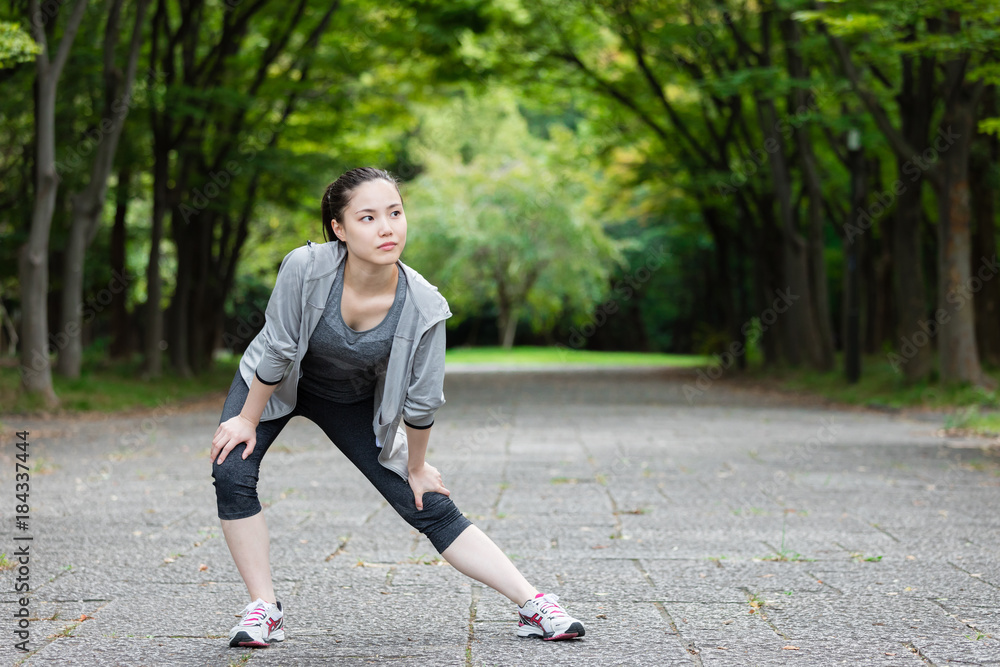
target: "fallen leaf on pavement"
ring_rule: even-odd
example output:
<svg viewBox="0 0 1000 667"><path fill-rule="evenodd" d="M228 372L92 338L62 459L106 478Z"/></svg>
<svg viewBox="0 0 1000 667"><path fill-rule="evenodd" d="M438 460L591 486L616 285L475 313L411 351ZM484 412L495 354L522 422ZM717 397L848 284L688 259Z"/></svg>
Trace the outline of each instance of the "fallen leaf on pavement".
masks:
<svg viewBox="0 0 1000 667"><path fill-rule="evenodd" d="M800 650L799 647L790 645L783 647L783 650Z"/></svg>

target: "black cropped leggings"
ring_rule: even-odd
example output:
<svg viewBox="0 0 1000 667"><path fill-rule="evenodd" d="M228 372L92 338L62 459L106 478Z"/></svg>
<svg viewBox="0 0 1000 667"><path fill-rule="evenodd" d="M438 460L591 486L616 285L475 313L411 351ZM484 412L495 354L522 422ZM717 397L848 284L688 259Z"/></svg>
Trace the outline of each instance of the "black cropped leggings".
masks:
<svg viewBox="0 0 1000 667"><path fill-rule="evenodd" d="M404 520L427 536L440 554L472 523L458 509L449 497L434 491L423 494L423 510L416 510L413 492L407 481L380 463L372 423L372 397L350 404L339 404L300 389L295 407L291 413L280 418L260 422L257 427L255 448L245 460L241 456L247 445L242 442L233 448L220 466L215 458L212 462L219 518L225 520L241 519L255 515L262 510L256 490L261 460L284 426L293 416L302 415L317 424L342 452L366 477ZM237 370L223 409L219 424L239 414L249 393L249 387Z"/></svg>

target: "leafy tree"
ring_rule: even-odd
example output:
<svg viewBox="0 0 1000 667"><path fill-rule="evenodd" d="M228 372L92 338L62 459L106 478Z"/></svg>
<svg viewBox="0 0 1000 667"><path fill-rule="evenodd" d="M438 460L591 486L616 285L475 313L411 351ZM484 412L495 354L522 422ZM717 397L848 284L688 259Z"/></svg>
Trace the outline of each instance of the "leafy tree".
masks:
<svg viewBox="0 0 1000 667"><path fill-rule="evenodd" d="M426 110L415 147L425 171L406 188L414 242L408 241L409 252L447 294L456 314L473 313L494 304L498 313L501 346L511 348L519 319L525 318L535 332L552 328L560 315L589 312L605 292L612 263L621 261L620 246L605 235L600 218L594 214L594 194L599 188L591 173L574 165L576 150L574 134L556 123L548 127L550 138L547 142L531 135L512 90L496 87L479 96L459 96L443 107Z"/></svg>

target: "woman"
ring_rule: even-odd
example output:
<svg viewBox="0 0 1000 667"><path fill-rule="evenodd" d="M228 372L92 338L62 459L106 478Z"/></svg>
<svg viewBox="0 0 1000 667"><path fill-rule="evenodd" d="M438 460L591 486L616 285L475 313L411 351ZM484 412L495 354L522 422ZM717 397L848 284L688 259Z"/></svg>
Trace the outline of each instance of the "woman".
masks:
<svg viewBox="0 0 1000 667"><path fill-rule="evenodd" d="M268 533L256 491L261 459L289 419L299 414L315 422L407 522L427 536L440 554L460 572L498 591L519 606L518 636L558 640L584 636L584 626L558 606L556 595L540 593L526 581L505 554L455 507L438 471L424 459L435 411L444 403L445 320L451 316L446 299L418 273L398 260L406 243L407 225L396 178L382 169L359 168L348 171L326 188L322 203L325 244L308 243L290 252L282 262L266 311L266 323L243 355L210 449L219 516L230 552L253 600L242 611L242 620L230 631L230 646L264 647L284 639L283 609L274 592L270 573Z"/></svg>

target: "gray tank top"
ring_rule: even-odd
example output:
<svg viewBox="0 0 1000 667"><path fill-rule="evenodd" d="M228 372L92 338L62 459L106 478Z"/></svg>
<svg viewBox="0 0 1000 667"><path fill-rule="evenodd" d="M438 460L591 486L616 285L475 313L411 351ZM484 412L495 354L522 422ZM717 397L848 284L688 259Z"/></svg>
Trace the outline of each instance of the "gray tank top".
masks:
<svg viewBox="0 0 1000 667"><path fill-rule="evenodd" d="M386 371L392 343L406 295L405 272L397 265L399 275L395 299L386 316L377 326L364 331L355 331L344 322L341 312L341 302L345 261L340 263L337 279L332 287L322 316L309 340L308 348L302 362L302 375L298 385L299 389L335 402L349 404L373 398L377 377Z"/></svg>

